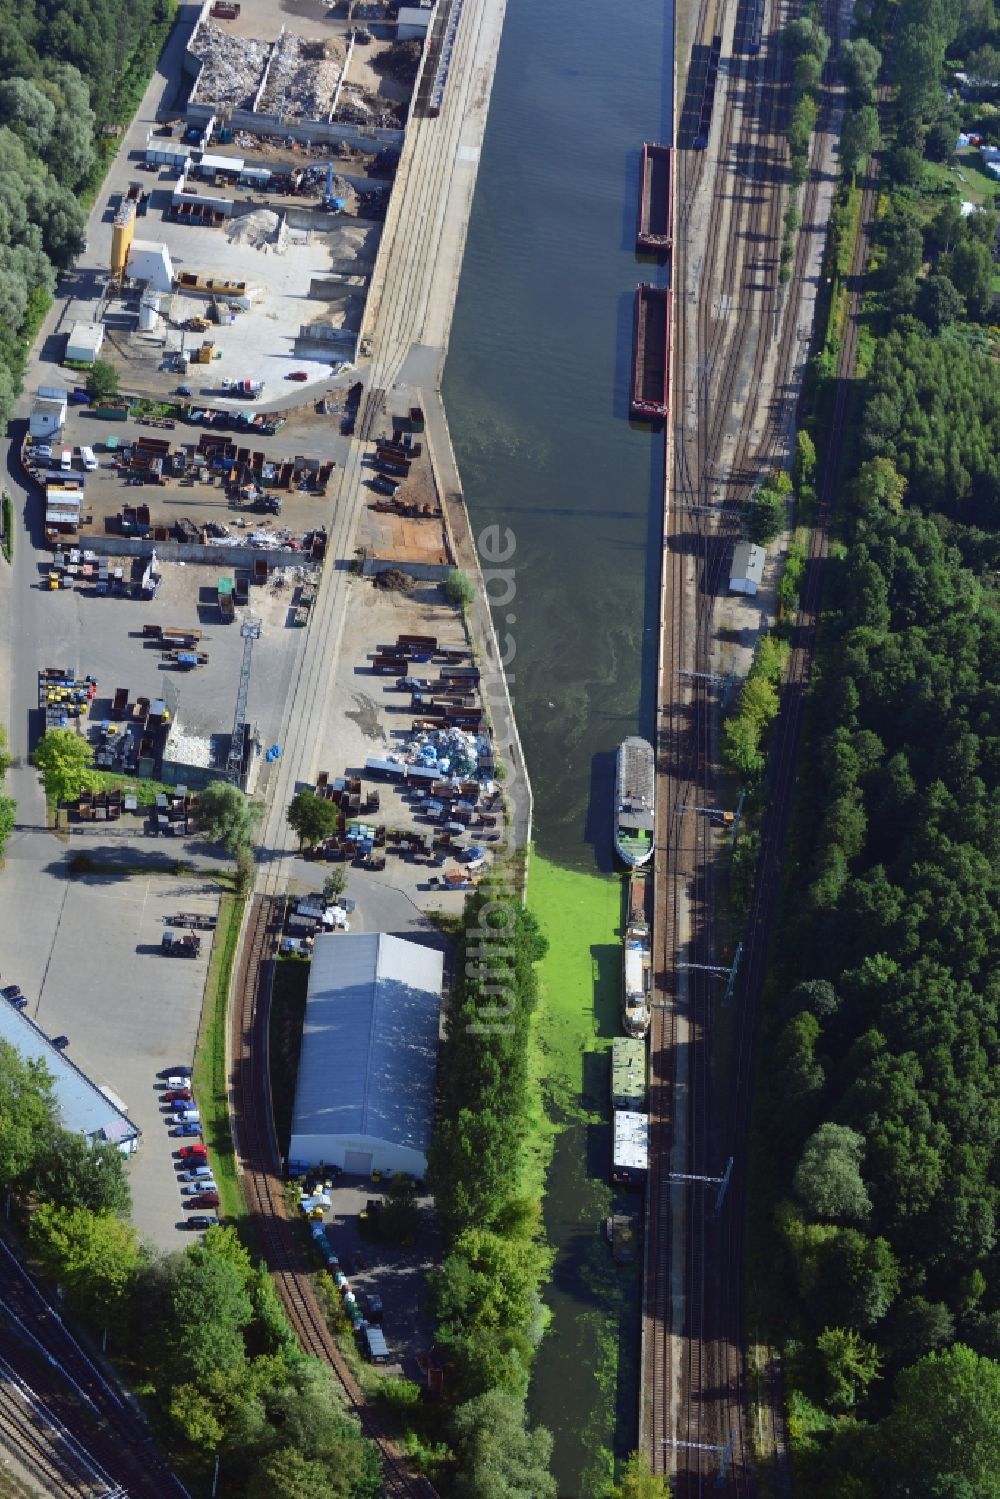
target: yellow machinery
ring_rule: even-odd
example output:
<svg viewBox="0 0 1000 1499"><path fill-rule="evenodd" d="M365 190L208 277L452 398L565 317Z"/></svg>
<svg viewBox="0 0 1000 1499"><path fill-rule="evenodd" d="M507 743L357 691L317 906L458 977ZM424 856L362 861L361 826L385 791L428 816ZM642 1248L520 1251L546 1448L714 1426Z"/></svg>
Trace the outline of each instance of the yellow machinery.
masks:
<svg viewBox="0 0 1000 1499"><path fill-rule="evenodd" d="M214 342L210 340L205 340L201 345L199 349L195 351L192 357L194 363L199 364L208 364L212 361L214 350Z"/></svg>

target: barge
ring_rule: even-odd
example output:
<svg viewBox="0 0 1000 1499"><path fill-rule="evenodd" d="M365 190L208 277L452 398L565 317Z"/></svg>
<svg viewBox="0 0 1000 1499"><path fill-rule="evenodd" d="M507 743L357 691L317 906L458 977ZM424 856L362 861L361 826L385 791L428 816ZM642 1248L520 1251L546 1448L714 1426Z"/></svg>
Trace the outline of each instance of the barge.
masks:
<svg viewBox="0 0 1000 1499"><path fill-rule="evenodd" d="M639 252L665 253L672 249L672 147L647 141L643 146L640 173L638 227L636 245Z"/></svg>
<svg viewBox="0 0 1000 1499"><path fill-rule="evenodd" d="M630 412L633 419L658 422L665 420L669 414L670 391L671 315L671 290L643 283L638 287L635 300L634 351Z"/></svg>
<svg viewBox="0 0 1000 1499"><path fill-rule="evenodd" d="M653 848L655 780L655 758L652 744L638 736L629 736L620 745L617 757L615 793L616 800L614 841L616 850L623 863L634 870L649 863Z"/></svg>
<svg viewBox="0 0 1000 1499"><path fill-rule="evenodd" d="M623 948L622 1024L627 1036L640 1039L648 1032L651 1016L650 996L651 978L651 938L649 924L644 920L632 919L627 926Z"/></svg>

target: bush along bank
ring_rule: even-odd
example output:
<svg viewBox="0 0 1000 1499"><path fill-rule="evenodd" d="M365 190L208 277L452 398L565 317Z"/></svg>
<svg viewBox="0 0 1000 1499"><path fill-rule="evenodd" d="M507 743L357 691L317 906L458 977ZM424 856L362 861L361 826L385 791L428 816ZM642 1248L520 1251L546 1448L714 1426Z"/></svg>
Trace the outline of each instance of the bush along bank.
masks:
<svg viewBox="0 0 1000 1499"><path fill-rule="evenodd" d="M458 951L442 1065L442 1113L430 1154L429 1175L446 1241L446 1254L431 1286L440 1344L448 1360L448 1433L454 1455L453 1492L464 1499L480 1499L483 1494L530 1493L537 1499L555 1499L556 1486L548 1471L552 1437L543 1428L527 1426L525 1402L532 1361L545 1324L540 1289L550 1258L541 1240L539 1203L523 1196L530 1114L528 1053L532 1017L537 1001L536 965L547 948L535 918L505 888L481 886L468 901Z"/></svg>

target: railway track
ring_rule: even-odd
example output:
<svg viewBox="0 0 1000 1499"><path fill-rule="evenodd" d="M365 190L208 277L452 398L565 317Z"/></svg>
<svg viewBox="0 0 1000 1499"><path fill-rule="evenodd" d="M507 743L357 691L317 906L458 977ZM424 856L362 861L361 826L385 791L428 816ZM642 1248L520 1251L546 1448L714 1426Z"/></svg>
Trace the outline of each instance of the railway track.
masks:
<svg viewBox="0 0 1000 1499"><path fill-rule="evenodd" d="M271 1104L268 1051L268 1025L274 954L283 919L284 898L258 895L252 900L242 947L231 1018L231 1099L236 1150L253 1227L291 1324L303 1350L327 1364L342 1389L347 1405L358 1418L364 1434L379 1446L385 1494L394 1499L436 1499L435 1491L426 1479L409 1474L399 1452L376 1419L332 1335L312 1283L312 1272L303 1255L301 1242L286 1206Z"/></svg>
<svg viewBox="0 0 1000 1499"><path fill-rule="evenodd" d="M124 1495L124 1490L98 1463L41 1398L5 1358L0 1358L0 1441L24 1471L42 1486L47 1495L64 1496L68 1499L96 1499L100 1496Z"/></svg>
<svg viewBox="0 0 1000 1499"><path fill-rule="evenodd" d="M772 0L768 19L772 44L758 57L732 58L715 126L718 141L711 175L706 152L678 152L678 216L673 265L675 318L674 443L667 442L659 691L656 889L654 932L656 1003L651 1030L651 1166L648 1186L642 1358L643 1376L642 1440L655 1472L676 1470L676 1495L699 1495L721 1483L736 1496L752 1493L752 1459L745 1424L741 1239L731 1225L742 1216L743 1191L731 1195L721 1223L711 1221L708 1183L679 1185L675 1176L715 1178L747 1127L743 1099L733 1101L731 1077L713 1087L710 1063L718 979L691 965L724 966L730 955L714 951L713 848L709 821L693 809L713 805L714 730L718 712L710 675L713 603L752 487L776 459L787 457L800 349L796 287L801 286L810 250L805 235L798 235L787 297L778 276L783 207L783 62L774 38L788 16L779 0ZM687 262L689 232L699 195L713 194L694 290ZM813 140L811 174L803 192L802 223L815 222L824 118ZM724 0L702 0L694 42L725 32ZM775 373L764 422L738 418L742 390L766 391L769 367ZM774 1432L774 1447L783 1448L783 1432Z"/></svg>

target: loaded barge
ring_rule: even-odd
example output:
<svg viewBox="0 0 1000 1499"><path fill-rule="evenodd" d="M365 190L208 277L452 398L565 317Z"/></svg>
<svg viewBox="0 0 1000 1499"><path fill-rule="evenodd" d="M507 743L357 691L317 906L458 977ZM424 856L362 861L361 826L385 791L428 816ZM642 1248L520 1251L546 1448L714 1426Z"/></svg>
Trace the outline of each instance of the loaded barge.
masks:
<svg viewBox="0 0 1000 1499"><path fill-rule="evenodd" d="M672 147L648 142L643 145L640 174L638 230L636 244L639 252L668 253L672 246Z"/></svg>
<svg viewBox="0 0 1000 1499"><path fill-rule="evenodd" d="M630 411L634 419L659 422L666 419L669 413L670 384L671 318L671 290L643 283L637 289L635 306L634 357Z"/></svg>
<svg viewBox="0 0 1000 1499"><path fill-rule="evenodd" d="M629 909L623 949L622 1024L627 1037L643 1038L649 1029L651 1014L651 935L646 908L646 876L632 873L629 884Z"/></svg>

